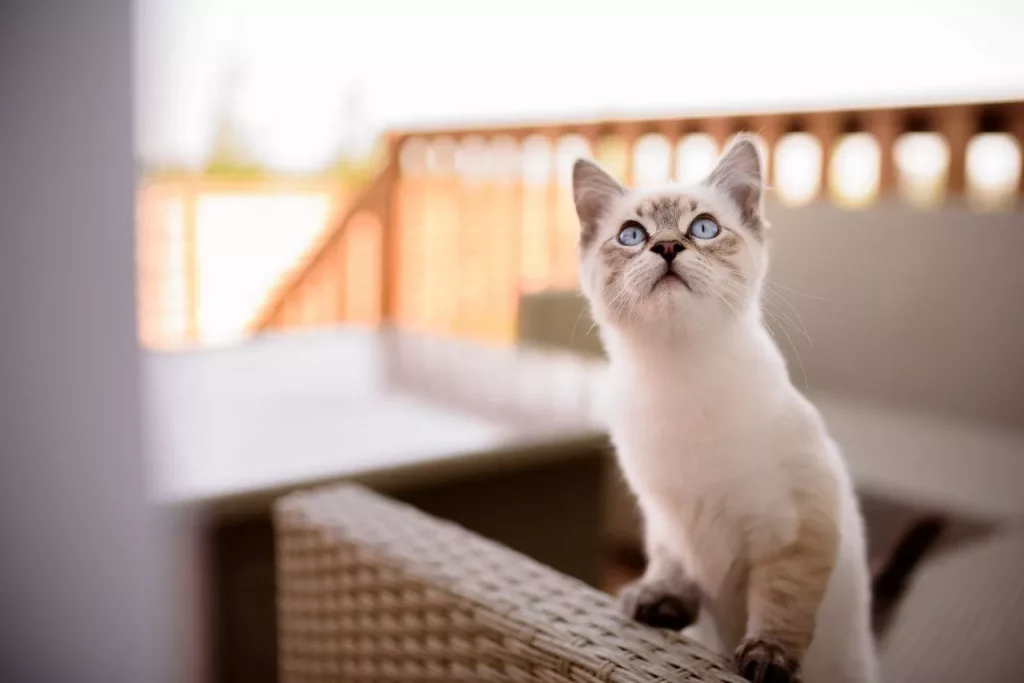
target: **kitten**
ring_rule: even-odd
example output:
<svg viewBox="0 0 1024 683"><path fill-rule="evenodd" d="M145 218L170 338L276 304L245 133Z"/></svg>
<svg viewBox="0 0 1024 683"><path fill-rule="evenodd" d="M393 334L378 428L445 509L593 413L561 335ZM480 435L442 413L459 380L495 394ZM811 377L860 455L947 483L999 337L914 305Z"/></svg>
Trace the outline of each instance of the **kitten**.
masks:
<svg viewBox="0 0 1024 683"><path fill-rule="evenodd" d="M652 626L680 629L712 649L730 654L743 677L756 682L871 683L879 678L869 615L870 595L863 523L847 469L818 412L790 382L785 362L761 320L761 295L768 262L761 158L752 137L739 136L701 185L646 193L625 188L592 162L577 160L573 173L574 199L581 226L581 282L610 358L610 431L624 475L636 495L644 518L648 564L644 577L622 592L622 606L631 616Z"/></svg>

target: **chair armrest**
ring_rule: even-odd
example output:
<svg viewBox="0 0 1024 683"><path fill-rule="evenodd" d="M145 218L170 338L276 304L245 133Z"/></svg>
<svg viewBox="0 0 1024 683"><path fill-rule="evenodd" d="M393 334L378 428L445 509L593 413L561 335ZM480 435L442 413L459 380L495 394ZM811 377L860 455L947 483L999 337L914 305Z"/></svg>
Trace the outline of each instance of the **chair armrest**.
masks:
<svg viewBox="0 0 1024 683"><path fill-rule="evenodd" d="M717 656L678 635L650 629L619 616L610 597L496 543L357 486L342 485L293 494L279 500L275 507L280 668L282 681L486 681L739 682Z"/></svg>

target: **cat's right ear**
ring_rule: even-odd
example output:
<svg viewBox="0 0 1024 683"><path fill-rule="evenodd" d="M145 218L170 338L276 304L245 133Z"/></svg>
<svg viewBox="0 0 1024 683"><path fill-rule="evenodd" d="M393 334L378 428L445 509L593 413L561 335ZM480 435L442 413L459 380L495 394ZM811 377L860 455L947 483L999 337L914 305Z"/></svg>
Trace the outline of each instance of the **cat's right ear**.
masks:
<svg viewBox="0 0 1024 683"><path fill-rule="evenodd" d="M573 195L576 211L579 218L581 230L581 244L585 246L595 237L599 220L607 211L612 202L626 193L626 189L594 162L584 159L578 159L573 166Z"/></svg>

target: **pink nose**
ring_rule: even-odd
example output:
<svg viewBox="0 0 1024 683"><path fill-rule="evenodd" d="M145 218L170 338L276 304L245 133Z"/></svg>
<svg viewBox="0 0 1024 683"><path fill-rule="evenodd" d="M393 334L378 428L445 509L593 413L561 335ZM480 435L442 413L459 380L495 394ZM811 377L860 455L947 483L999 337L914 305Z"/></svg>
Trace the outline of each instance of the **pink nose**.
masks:
<svg viewBox="0 0 1024 683"><path fill-rule="evenodd" d="M651 251L662 256L669 264L680 253L684 250L684 246L681 241L673 239L674 240L665 240L657 242L651 246Z"/></svg>

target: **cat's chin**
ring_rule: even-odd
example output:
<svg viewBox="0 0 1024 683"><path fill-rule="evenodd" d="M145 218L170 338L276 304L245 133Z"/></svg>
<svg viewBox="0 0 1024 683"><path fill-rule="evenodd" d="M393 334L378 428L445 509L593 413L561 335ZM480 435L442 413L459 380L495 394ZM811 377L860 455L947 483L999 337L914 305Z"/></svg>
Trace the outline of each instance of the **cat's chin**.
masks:
<svg viewBox="0 0 1024 683"><path fill-rule="evenodd" d="M663 319L668 316L675 317L692 313L695 303L694 299L695 295L691 284L682 277L676 274L668 274L656 280L649 293L638 307L642 316L654 320Z"/></svg>
<svg viewBox="0 0 1024 683"><path fill-rule="evenodd" d="M674 277L660 279L642 300L637 302L628 312L618 311L613 314L606 310L601 317L600 324L622 330L637 331L686 327L685 318L693 313L693 293L680 278Z"/></svg>
<svg viewBox="0 0 1024 683"><path fill-rule="evenodd" d="M598 317L598 322L602 329L613 333L633 342L652 343L659 341L675 345L686 341L714 339L719 333L735 324L737 317L734 311L717 307L701 293L688 290L682 284L671 282L659 286L631 309L628 314L610 315L605 310Z"/></svg>

